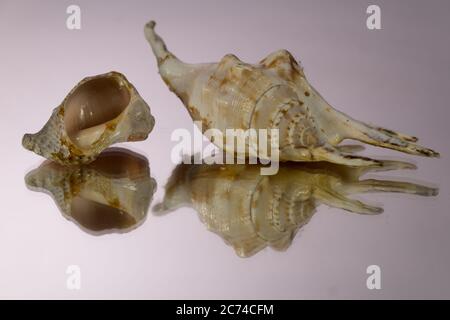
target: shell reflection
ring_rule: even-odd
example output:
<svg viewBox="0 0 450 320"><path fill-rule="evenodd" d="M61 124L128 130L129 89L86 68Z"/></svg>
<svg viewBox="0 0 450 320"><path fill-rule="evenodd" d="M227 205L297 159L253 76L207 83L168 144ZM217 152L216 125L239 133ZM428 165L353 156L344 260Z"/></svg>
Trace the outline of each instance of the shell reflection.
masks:
<svg viewBox="0 0 450 320"><path fill-rule="evenodd" d="M381 213L383 209L349 198L351 194L370 192L395 192L429 196L437 195L438 189L406 182L369 179L361 180L360 177L367 172L414 168L414 166L406 163L390 161L383 161L381 167L352 167L321 162L315 163L281 163L278 174L271 176L261 176L259 165L198 165L180 164L174 170L167 185L164 200L153 208L157 212L166 212L184 206L192 206L198 213L201 220L209 230L214 232L224 239L236 252L241 257L249 257L268 246L278 250L284 250L289 247L297 231L309 221L315 212L316 207L322 204L361 214L374 214Z"/></svg>
<svg viewBox="0 0 450 320"><path fill-rule="evenodd" d="M25 179L28 187L33 190L40 191L50 194L65 217L73 221L87 232L96 235L118 231L125 232L137 227L145 218L152 198L156 188L156 181L150 177L150 171L148 160L141 155L121 148L110 148L101 153L95 161L87 165L66 167L50 161L46 161L38 168L27 174Z"/></svg>

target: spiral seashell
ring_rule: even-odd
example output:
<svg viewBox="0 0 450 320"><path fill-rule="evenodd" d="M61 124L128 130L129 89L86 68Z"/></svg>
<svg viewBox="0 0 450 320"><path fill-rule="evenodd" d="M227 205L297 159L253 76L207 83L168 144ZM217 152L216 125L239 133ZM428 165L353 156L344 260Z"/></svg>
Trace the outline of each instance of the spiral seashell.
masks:
<svg viewBox="0 0 450 320"><path fill-rule="evenodd" d="M357 200L349 198L350 194L369 192L396 192L414 194L424 196L433 196L438 193L438 189L405 182L372 179L358 180L365 172L413 168L414 166L403 162L383 161L379 167L367 166L352 167L325 162L305 163L286 162L281 164L277 175L266 176L260 175L260 165L210 165L202 164L196 165L180 164L174 170L167 184L164 199L152 209L156 212L165 213L183 206L193 207L198 213L201 220L209 230L219 235L233 248L240 257L249 257L269 246L277 250L285 250L289 247L297 232L310 221L317 207L322 204L361 214L377 214L382 212L382 208L369 205Z"/></svg>
<svg viewBox="0 0 450 320"><path fill-rule="evenodd" d="M415 144L418 138L360 122L332 108L308 82L302 68L287 50L279 50L269 55L257 64L245 63L232 54L227 54L217 63L188 64L181 61L168 51L164 42L154 31L155 22L151 21L145 27L145 35L157 59L160 75L170 89L180 98L194 120L201 124L203 132L211 128L220 130L225 137L227 129L278 129L278 137L279 161L326 161L347 165L381 165L378 161L343 153L336 147L343 139L355 139L363 142L412 154L433 157L440 156L437 152ZM227 152L234 152L222 144L211 141ZM276 145L273 140L269 138L269 143Z"/></svg>
<svg viewBox="0 0 450 320"><path fill-rule="evenodd" d="M33 190L40 191L50 194L65 217L74 222L87 232L96 235L117 231L124 232L135 228L144 221L153 195L156 189L156 181L150 177L150 171L147 158L122 148L110 148L101 153L97 159L89 164L76 166L63 166L54 162L46 161L38 168L27 174L25 179L27 187Z"/></svg>
<svg viewBox="0 0 450 320"><path fill-rule="evenodd" d="M43 128L37 134L25 134L22 141L24 147L46 158L64 165L86 164L92 161L105 149L112 144L120 142L145 140L154 126L154 119L147 104L140 96L132 84L120 73L114 72L85 78L74 87L61 104L53 112L50 118Z"/></svg>

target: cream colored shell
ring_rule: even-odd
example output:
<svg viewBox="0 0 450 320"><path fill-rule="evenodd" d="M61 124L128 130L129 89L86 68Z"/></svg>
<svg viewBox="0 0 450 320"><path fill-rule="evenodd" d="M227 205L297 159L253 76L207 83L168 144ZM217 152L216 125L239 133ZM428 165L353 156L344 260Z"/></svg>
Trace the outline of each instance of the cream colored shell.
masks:
<svg viewBox="0 0 450 320"><path fill-rule="evenodd" d="M147 104L140 96L132 84L122 74L115 72L85 78L73 88L61 104L53 112L50 118L43 128L37 134L25 134L22 143L24 147L46 158L64 165L72 165L92 162L104 149L113 144L120 142L145 140L154 126L154 119Z"/></svg>
<svg viewBox="0 0 450 320"><path fill-rule="evenodd" d="M160 75L171 90L180 98L194 120L201 122L203 131L212 128L220 130L224 136L226 129L279 129L279 152L281 161L326 161L349 165L381 165L377 161L341 152L337 146L343 139L355 139L363 142L412 154L433 157L438 156L438 152L416 145L417 138L360 122L332 108L308 82L302 68L287 50L279 50L269 55L256 64L245 63L232 54L227 54L217 63L189 64L181 61L168 51L164 42L154 31L155 22L151 21L145 27L145 35L157 59ZM217 144L227 152L231 152L225 145ZM237 154L244 157L249 154Z"/></svg>

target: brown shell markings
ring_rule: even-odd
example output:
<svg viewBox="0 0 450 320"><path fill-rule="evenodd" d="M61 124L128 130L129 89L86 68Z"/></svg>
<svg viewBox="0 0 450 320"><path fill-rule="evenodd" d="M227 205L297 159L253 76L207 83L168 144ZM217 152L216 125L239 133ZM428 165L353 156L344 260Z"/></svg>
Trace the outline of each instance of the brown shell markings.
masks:
<svg viewBox="0 0 450 320"><path fill-rule="evenodd" d="M154 119L147 104L140 96L132 84L127 80L125 76L117 72L111 72L104 74L85 78L72 89L61 104L54 110L49 120L40 131L35 134L25 134L22 141L24 147L46 158L64 165L74 165L92 162L104 149L115 143L129 141L138 141L146 139L154 125Z"/></svg>
<svg viewBox="0 0 450 320"><path fill-rule="evenodd" d="M338 145L345 139L350 139L411 154L429 157L438 157L440 153L416 144L418 138L356 120L335 109L311 86L296 59L286 50L279 50L274 52L255 64L245 63L232 54L227 54L217 63L188 64L181 61L173 53L169 52L163 40L155 31L155 22L151 21L145 25L145 35L157 60L160 75L168 86L182 101L193 119L208 124L202 126L203 131L212 128L220 130L224 136L227 129L279 129L279 161L325 161L352 166L381 165L379 161L342 152ZM236 152L222 145L217 145L227 152Z"/></svg>
<svg viewBox="0 0 450 320"><path fill-rule="evenodd" d="M32 190L44 192L50 194L65 217L77 224L82 229L90 234L97 235L114 232L125 232L135 229L145 220L152 197L156 189L156 182L150 175L148 160L141 155L122 148L109 148L102 152L95 161L85 165L65 166L47 160L38 168L27 174L25 179L27 187Z"/></svg>

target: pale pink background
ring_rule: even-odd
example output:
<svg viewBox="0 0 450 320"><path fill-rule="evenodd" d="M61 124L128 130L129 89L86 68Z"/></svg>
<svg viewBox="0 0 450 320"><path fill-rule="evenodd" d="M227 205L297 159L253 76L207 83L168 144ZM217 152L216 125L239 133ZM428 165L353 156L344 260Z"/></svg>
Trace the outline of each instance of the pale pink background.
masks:
<svg viewBox="0 0 450 320"><path fill-rule="evenodd" d="M108 1L10 1L0 0L0 122L2 155L0 241L0 298L7 298L366 298L450 298L450 202L448 188L449 175L450 63L449 23L450 3L445 1ZM73 86L85 76L116 70L124 73L148 102L156 119L156 127L147 141L125 145L149 158L152 174L159 184L153 204L162 198L164 185L172 170L170 133L176 128L192 128L191 121L178 98L170 92L158 75L155 60L143 35L143 26L151 18L158 22L157 29L177 56L189 62L218 61L225 53L234 53L244 61L255 62L276 49L286 48L301 60L310 81L332 105L354 117L419 136L422 143L441 152L442 159L426 159L375 148L366 150L367 155L414 161L419 167L418 171L393 172L376 176L423 182L440 187L440 195L434 199L392 194L361 195L372 204L384 204L385 214L374 217L360 216L321 206L287 252L281 253L268 249L249 259L241 259L217 236L207 231L192 209L182 209L163 217L149 216L145 223L130 233L95 237L83 232L75 225L62 217L51 198L44 194L29 191L24 184L24 175L43 160L20 146L22 134L39 129ZM82 31L69 31L65 26L67 6L74 3L82 8ZM366 290L366 266L377 263L382 269L382 291ZM382 11L382 31L368 31L365 25L368 4L379 4ZM66 267L71 264L80 265L82 274L82 288L78 291L66 290Z"/></svg>

